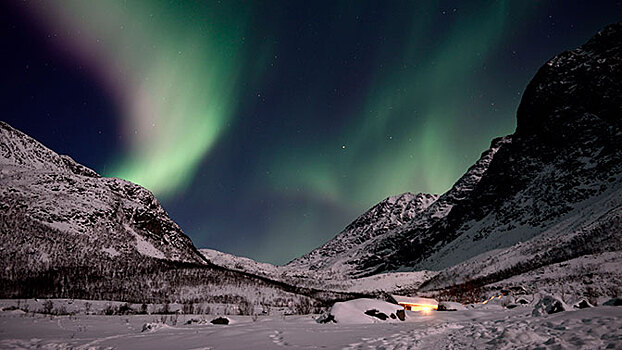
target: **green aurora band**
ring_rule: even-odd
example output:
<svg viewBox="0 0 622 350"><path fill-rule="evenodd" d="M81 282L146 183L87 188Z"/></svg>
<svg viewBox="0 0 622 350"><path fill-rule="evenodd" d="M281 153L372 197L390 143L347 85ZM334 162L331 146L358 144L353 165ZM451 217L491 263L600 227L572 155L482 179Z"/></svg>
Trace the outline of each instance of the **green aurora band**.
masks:
<svg viewBox="0 0 622 350"><path fill-rule="evenodd" d="M528 23L528 12L538 5L500 1L467 5L459 9L463 13L438 34L439 27L432 22L439 21L443 9L433 2L416 3L406 40L392 47L404 47L398 51L380 48L377 52L376 67L371 80L365 84L367 90L366 99L354 103L341 128L321 130L316 138L297 139L295 144L280 144L264 154L257 155L260 159L254 173L263 174L268 168L270 176L258 178L256 187L265 187L268 180L273 192L299 203L295 208L280 208L279 215L269 222L265 230L269 235L260 247L233 247L264 261L284 263L329 239L354 218L384 198L406 192L444 193L490 145L492 138L510 134L515 126L515 110L520 96L507 93L508 87L483 70L511 34L506 26L510 16L518 17ZM303 120L315 120L315 113L294 107L290 112ZM388 36L403 29L404 22L394 23L389 22L386 28L378 28ZM321 209L312 203L320 203L343 217L338 224L328 209ZM312 91L323 84L320 76L319 81L308 81ZM270 247L277 244L290 247L293 251L276 250ZM334 227L334 231L326 232L326 226ZM480 82L482 75L488 78ZM330 226L325 222L332 219Z"/></svg>
<svg viewBox="0 0 622 350"><path fill-rule="evenodd" d="M528 22L526 10L537 7L521 2L482 2L462 6L453 20L441 15L447 10L436 2L412 2L404 5L410 18L408 22L387 20L378 30L387 38L399 37L401 41L377 47L369 79L361 82L365 98L349 102L342 126L331 128L318 125L318 111L299 103L308 95L317 100L332 88L321 74L306 82L307 91L297 91L293 100L278 100L285 123L273 123L273 130L258 130L269 138L269 143L243 146L252 152L241 171L244 175L236 201L268 197L264 207L271 208L270 197L284 204L266 212L264 222L248 222L248 236L257 227L266 234L256 239L220 240L227 251L281 264L332 237L345 223L385 197L409 191L414 192L441 193L448 189L494 138L512 132L518 97L501 91L508 87L483 70L511 34L507 27L511 15ZM165 200L181 195L200 214L205 201L229 199L214 196L220 177L228 177L210 157L217 144L223 147L213 154L227 159L233 143L245 143L236 139L252 116L253 101L248 101L249 91L263 91L272 71L266 66L278 53L278 46L263 38L281 34L273 27L253 22L261 2L221 4L159 1L70 1L40 3L35 12L65 34L68 52L89 65L120 108L125 151L103 174L118 177L143 185ZM189 233L205 247L220 237L231 235L228 218L213 218L207 214L192 218ZM335 21L336 38L354 39L356 23ZM330 15L345 9L352 19L362 9L347 2L335 3L325 10ZM297 126L308 127L305 137L295 138ZM198 174L205 185L188 190ZM275 116L259 115L269 123ZM224 164L235 172L237 165ZM263 11L275 10L267 5Z"/></svg>
<svg viewBox="0 0 622 350"><path fill-rule="evenodd" d="M430 52L430 43L423 40L432 36L430 22L436 17L422 14L441 13L440 9L428 5L413 12L411 35L402 56L394 57L396 52L380 52L374 79L368 86L368 98L352 113L350 126L341 130L330 131L329 142L323 141L297 148L295 154L283 151L272 159L274 189L290 189L302 188L328 200L354 206L361 211L387 196L412 191L439 193L447 190L488 145L492 137L509 134L514 126L513 110L485 126L482 132L473 124L468 112L472 91L477 83L475 67L481 66L500 41L509 12L507 2L499 1L478 8L476 12L453 23L442 36L443 40L425 57L418 52Z"/></svg>
<svg viewBox="0 0 622 350"><path fill-rule="evenodd" d="M112 95L116 97L121 108L126 152L104 175L123 178L139 184L164 197L183 190L190 184L198 166L230 124L235 113L235 106L245 53L245 38L252 6L222 6L214 2L201 3L158 1L76 1L45 2L38 12L67 34L71 53L79 53L81 61L90 62ZM260 54L255 60L262 62Z"/></svg>

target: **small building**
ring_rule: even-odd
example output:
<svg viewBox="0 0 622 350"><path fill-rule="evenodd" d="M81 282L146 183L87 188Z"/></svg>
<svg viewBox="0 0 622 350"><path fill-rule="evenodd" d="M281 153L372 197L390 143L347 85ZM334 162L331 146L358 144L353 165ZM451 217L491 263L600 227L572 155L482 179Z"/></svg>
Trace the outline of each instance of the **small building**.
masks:
<svg viewBox="0 0 622 350"><path fill-rule="evenodd" d="M392 295L392 296L396 303L404 307L405 310L414 311L430 311L438 309L438 303L435 299L418 297L412 297L396 295Z"/></svg>

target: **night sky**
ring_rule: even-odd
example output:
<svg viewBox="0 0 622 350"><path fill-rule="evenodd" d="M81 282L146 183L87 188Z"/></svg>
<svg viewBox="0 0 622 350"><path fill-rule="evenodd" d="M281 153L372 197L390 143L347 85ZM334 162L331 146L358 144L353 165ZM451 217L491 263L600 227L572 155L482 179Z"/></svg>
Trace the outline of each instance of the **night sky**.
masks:
<svg viewBox="0 0 622 350"><path fill-rule="evenodd" d="M4 1L0 4L2 61L0 118L60 153L67 154L104 175L120 177L141 184L154 192L170 215L197 245L273 263L282 264L326 242L364 211L387 196L408 192L443 193L479 156L493 138L514 132L516 111L524 87L542 64L559 52L579 46L607 24L622 21L621 1L326 1L261 1L252 2L100 1Z"/></svg>

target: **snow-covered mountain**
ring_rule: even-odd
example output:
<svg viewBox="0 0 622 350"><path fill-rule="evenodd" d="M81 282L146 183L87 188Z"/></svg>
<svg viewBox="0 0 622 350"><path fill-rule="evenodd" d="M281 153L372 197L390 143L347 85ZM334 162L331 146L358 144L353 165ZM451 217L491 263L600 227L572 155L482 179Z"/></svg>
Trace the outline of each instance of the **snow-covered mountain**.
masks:
<svg viewBox="0 0 622 350"><path fill-rule="evenodd" d="M415 220L421 220L424 212L438 199L437 195L404 193L400 195L390 197L382 201L370 209L345 228L341 233L321 247L287 264L287 267L322 271L331 271L340 276L347 267L342 266L352 259L351 255L364 251L364 246L378 240L389 240L388 236L396 229L404 226Z"/></svg>
<svg viewBox="0 0 622 350"><path fill-rule="evenodd" d="M514 134L493 141L491 147L448 192L416 212L410 220L378 234L366 234L360 239L351 236L357 233L347 229L325 245L289 264L301 268L326 270L335 269L352 276L363 276L385 271L430 269L439 270L454 266L437 275L427 288L451 285L457 276L473 278L488 278L488 282L542 266L587 254L622 250L620 214L622 209L622 24L614 24L605 28L582 46L554 57L541 68L527 87L517 113L517 128ZM382 222L390 219L382 212L370 221ZM344 240L348 242L349 250L338 250Z"/></svg>
<svg viewBox="0 0 622 350"><path fill-rule="evenodd" d="M105 178L65 156L61 156L4 122L0 122L0 249L0 297L53 297L118 300L141 302L202 302L237 305L244 302L292 309L287 312L296 312L298 306L318 305L332 299L340 300L352 297L346 293L333 293L301 288L271 279L265 274L258 276L246 271L234 270L212 264L198 251L176 223L172 221L151 192L133 183L115 178Z"/></svg>
<svg viewBox="0 0 622 350"><path fill-rule="evenodd" d="M388 271L404 269L401 264L397 265L387 257L398 251L403 244L411 244L411 230L416 229L424 231L445 218L452 208L467 198L482 178L495 154L501 146L511 141L509 137L494 139L490 149L483 153L480 158L454 185L450 190L441 196L426 194L413 195L409 193L387 198L362 215L333 239L320 247L286 265L303 269L325 271L357 277ZM404 216L396 215L405 212Z"/></svg>
<svg viewBox="0 0 622 350"><path fill-rule="evenodd" d="M61 249L73 249L91 257L129 255L137 254L166 260L199 263L204 262L202 255L198 254L191 241L171 219L149 191L133 183L119 179L100 177L96 172L77 163L68 156L60 156L30 137L0 121L0 183L0 199L2 220L5 226L15 224L14 230L1 230L9 236L3 239L20 240L14 245L3 245L3 252L13 248L22 249L31 243L36 252L28 257L28 266L46 265L53 258L48 254L64 254ZM68 247L58 247L61 251L56 250L48 252L40 248L53 238L50 234L35 240L28 230L29 225L40 229L48 229L59 237L71 234L73 243Z"/></svg>

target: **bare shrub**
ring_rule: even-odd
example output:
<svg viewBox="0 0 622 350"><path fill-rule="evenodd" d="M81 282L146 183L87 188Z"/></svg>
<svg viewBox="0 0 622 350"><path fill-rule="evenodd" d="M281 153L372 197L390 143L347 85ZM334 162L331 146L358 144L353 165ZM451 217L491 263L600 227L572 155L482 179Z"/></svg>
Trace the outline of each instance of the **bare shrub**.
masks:
<svg viewBox="0 0 622 350"><path fill-rule="evenodd" d="M182 313L185 314L193 314L194 312L194 303L189 301L188 302L184 302L182 306Z"/></svg>
<svg viewBox="0 0 622 350"><path fill-rule="evenodd" d="M57 315L70 315L70 314L66 309L65 307L61 305L61 306L58 307L53 309L52 312L52 314Z"/></svg>
<svg viewBox="0 0 622 350"><path fill-rule="evenodd" d="M161 309L154 313L159 314L164 314L162 315L170 314L172 313L170 309L170 307L169 303L164 303L161 308Z"/></svg>
<svg viewBox="0 0 622 350"><path fill-rule="evenodd" d="M480 301L484 298L484 294L480 286L471 280L468 280L463 283L452 285L452 286L440 292L437 298L442 301L452 301L459 302L463 304L475 303Z"/></svg>
<svg viewBox="0 0 622 350"><path fill-rule="evenodd" d="M114 315L118 313L118 309L110 304L109 304L103 309L102 313L105 315Z"/></svg>
<svg viewBox="0 0 622 350"><path fill-rule="evenodd" d="M300 300L294 303L293 304L291 309L294 314L304 315L305 314L309 314L313 311L313 306L310 299L306 298L301 298Z"/></svg>
<svg viewBox="0 0 622 350"><path fill-rule="evenodd" d="M53 311L54 306L53 302L50 300L46 300L43 304L43 306L42 313L47 314L52 314L52 309Z"/></svg>
<svg viewBox="0 0 622 350"><path fill-rule="evenodd" d="M121 305L120 305L117 311L117 312L119 315L123 315L134 314L135 312L135 311L131 306L129 303L125 303Z"/></svg>
<svg viewBox="0 0 622 350"><path fill-rule="evenodd" d="M238 313L241 315L252 315L254 312L254 305L250 302L248 300L244 299L238 305Z"/></svg>

